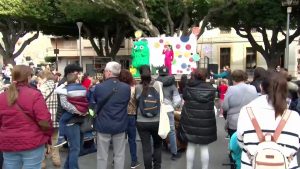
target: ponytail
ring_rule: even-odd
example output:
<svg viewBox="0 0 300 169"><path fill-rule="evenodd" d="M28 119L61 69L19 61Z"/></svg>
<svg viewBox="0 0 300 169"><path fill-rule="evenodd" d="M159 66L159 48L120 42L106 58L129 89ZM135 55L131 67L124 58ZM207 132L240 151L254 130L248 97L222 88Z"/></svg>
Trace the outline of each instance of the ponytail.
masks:
<svg viewBox="0 0 300 169"><path fill-rule="evenodd" d="M9 87L7 91L7 97L8 105L11 106L15 103L18 97L18 91L16 85L16 83L12 83Z"/></svg>

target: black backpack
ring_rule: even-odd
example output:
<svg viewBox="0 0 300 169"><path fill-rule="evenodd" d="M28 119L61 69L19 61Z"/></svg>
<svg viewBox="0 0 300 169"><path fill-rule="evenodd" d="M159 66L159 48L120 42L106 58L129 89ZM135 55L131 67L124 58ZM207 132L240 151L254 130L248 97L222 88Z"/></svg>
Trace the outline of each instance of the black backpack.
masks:
<svg viewBox="0 0 300 169"><path fill-rule="evenodd" d="M151 118L157 116L160 112L160 95L153 86L149 86L148 91L145 93L142 92L142 93L138 100L138 106L141 112L141 113L144 117Z"/></svg>

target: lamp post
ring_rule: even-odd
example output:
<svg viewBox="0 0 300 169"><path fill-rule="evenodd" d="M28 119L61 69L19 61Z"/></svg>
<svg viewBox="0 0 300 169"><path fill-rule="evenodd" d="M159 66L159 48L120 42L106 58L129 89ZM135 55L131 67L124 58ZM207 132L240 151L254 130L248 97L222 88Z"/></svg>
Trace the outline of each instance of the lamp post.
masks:
<svg viewBox="0 0 300 169"><path fill-rule="evenodd" d="M76 22L79 32L79 53L80 51L79 60L79 64L81 68L82 66L82 56L81 41L81 30L83 23L81 22Z"/></svg>
<svg viewBox="0 0 300 169"><path fill-rule="evenodd" d="M290 24L290 15L292 11L292 6L295 6L299 4L299 0L282 0L282 6L286 6L287 8L287 23L286 38L286 42L285 59L285 68L288 68L289 60L289 32L290 26L289 28Z"/></svg>

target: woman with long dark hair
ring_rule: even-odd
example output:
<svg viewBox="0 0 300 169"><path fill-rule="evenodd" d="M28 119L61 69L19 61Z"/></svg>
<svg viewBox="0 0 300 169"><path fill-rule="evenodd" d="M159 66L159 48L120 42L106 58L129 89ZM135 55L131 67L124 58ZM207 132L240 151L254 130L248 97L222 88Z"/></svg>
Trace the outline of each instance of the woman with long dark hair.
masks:
<svg viewBox="0 0 300 169"><path fill-rule="evenodd" d="M298 168L297 160L296 155L299 149L300 129L298 126L299 125L300 117L298 113L294 111L288 110L287 103L287 81L285 77L280 73L276 72L271 72L262 82L262 88L263 94L242 108L239 114L237 129L237 133L238 139L240 146L243 150L241 160L241 169L252 169L251 159L249 159L249 155L255 155L259 141L257 134L255 132L254 127L248 114L247 110L251 109L263 133L268 132L272 134L278 125L285 111L290 111L290 116L287 121L284 127L282 132L279 136L276 143L282 146L282 151L286 157L290 157L291 161L288 167L290 169L294 168Z"/></svg>
<svg viewBox="0 0 300 169"><path fill-rule="evenodd" d="M32 71L29 66L17 65L12 69L12 83L9 87L8 90L0 94L0 145L0 149L3 153L4 159L4 169L40 169L43 159L44 159L45 145L51 143L52 129L51 115L50 114L42 94L37 90L29 87L29 83Z"/></svg>
<svg viewBox="0 0 300 169"><path fill-rule="evenodd" d="M191 74L191 78L185 88L183 94L184 104L182 110L180 122L182 126L182 130L187 138L188 144L186 155L187 161L187 169L192 169L193 167L195 152L198 147L200 148L201 156L202 169L208 169L209 159L209 155L208 144L209 144L217 140L217 131L215 114L214 109L214 102L216 90L210 83L205 82L207 75L206 69L195 69Z"/></svg>
<svg viewBox="0 0 300 169"><path fill-rule="evenodd" d="M159 122L160 116L159 114L153 117L149 118L142 115L141 109L141 105L138 105L137 114L137 127L142 144L143 154L144 163L145 169L160 169L161 167L161 156L162 144L162 140L158 134ZM152 86L159 94L161 90L161 82L156 81L152 79L150 67L148 65L144 65L139 68L141 79L141 83L136 86L136 99L141 99L139 98L143 95L147 95L148 91Z"/></svg>
<svg viewBox="0 0 300 169"><path fill-rule="evenodd" d="M128 112L128 123L127 130L128 140L131 158L131 168L135 168L139 166L141 164L138 162L137 155L136 134L136 115L137 117L136 110L136 106L135 89L136 83L132 75L129 70L123 69L122 69L119 76L119 80L122 82L126 83L131 86L131 96L130 101L129 101L127 110Z"/></svg>

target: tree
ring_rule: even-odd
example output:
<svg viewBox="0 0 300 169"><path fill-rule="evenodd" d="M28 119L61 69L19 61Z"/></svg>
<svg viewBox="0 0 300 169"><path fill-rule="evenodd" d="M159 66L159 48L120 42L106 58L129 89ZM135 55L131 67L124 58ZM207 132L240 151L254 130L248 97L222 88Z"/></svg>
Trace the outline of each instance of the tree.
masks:
<svg viewBox="0 0 300 169"><path fill-rule="evenodd" d="M79 21L83 22L83 31L82 36L83 36L89 39L92 45L98 56L105 57L103 56L110 57L114 60L116 55L119 50L122 43L125 37L132 33L132 29L124 16L117 13L104 7L85 0L79 0L75 1L71 0L61 0L56 3L57 10L60 15L56 20L56 24L50 28L49 26L43 28L44 33L48 34L61 35L68 35L76 37L78 36L78 30L75 23Z"/></svg>
<svg viewBox="0 0 300 169"><path fill-rule="evenodd" d="M4 44L0 43L0 53L3 57L4 63L14 63L13 59L20 55L27 46L34 40L38 38L39 34L39 22L48 20L51 9L51 1L45 0L29 0L25 3L21 0L0 0L0 31L2 35L2 40ZM31 37L27 39L22 43L20 48L16 51L16 44L19 40L28 33L28 32L36 31L36 33Z"/></svg>
<svg viewBox="0 0 300 169"><path fill-rule="evenodd" d="M280 33L286 37L284 30L286 29L286 7L281 7L281 0L274 0L270 1L262 0L213 0L211 5L215 7L210 10L212 11L209 19L208 19L212 26L217 27L230 28L234 28L236 32L240 37L247 38L254 50L260 52L265 59L268 67L271 68L275 68L280 62L280 57L284 52L286 39L279 39ZM295 30L289 37L290 39L290 43L297 37L300 35L300 6L294 7L291 16L291 28ZM263 42L263 46L254 38L253 34L253 30L255 30L262 35ZM212 9L220 7L221 6L226 7L222 10L213 11ZM272 33L270 37L267 32L269 29Z"/></svg>
<svg viewBox="0 0 300 169"><path fill-rule="evenodd" d="M116 11L118 13L127 16L130 23L135 30L143 30L146 35L154 36L158 36L161 34L166 34L172 36L174 35L176 31L183 31L183 34L187 34L190 33L190 29L191 27L199 25L199 22L203 19L207 12L208 8L208 4L206 0L126 0L128 1L120 0L91 0L95 3Z"/></svg>

